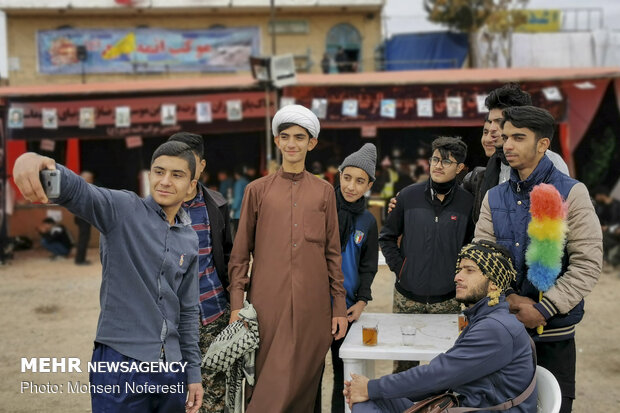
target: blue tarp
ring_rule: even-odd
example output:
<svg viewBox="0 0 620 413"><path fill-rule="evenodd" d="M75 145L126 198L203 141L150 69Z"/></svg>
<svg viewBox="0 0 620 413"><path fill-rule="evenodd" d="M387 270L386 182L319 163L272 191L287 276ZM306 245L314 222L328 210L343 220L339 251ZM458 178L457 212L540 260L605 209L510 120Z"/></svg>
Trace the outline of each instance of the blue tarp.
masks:
<svg viewBox="0 0 620 413"><path fill-rule="evenodd" d="M415 33L394 35L385 43L385 70L389 71L402 70L420 70L454 68L461 68L468 52L468 38L466 33L442 32L433 32L431 33Z"/></svg>

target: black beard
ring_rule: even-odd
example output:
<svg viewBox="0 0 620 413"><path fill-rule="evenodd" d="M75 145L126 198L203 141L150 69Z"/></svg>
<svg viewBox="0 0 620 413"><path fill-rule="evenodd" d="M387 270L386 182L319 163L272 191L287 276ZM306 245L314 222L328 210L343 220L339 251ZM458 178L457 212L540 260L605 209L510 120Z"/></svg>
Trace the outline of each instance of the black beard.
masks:
<svg viewBox="0 0 620 413"><path fill-rule="evenodd" d="M467 306L473 305L479 302L483 298L487 297L488 293L489 279L485 284L479 288L471 292L466 296L462 298L456 298L457 302L458 302Z"/></svg>

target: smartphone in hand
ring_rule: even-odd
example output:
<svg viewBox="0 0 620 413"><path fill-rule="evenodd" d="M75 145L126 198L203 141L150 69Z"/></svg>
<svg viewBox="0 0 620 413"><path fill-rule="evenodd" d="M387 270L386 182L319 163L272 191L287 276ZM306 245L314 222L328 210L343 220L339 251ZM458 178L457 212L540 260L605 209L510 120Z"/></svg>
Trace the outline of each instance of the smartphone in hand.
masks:
<svg viewBox="0 0 620 413"><path fill-rule="evenodd" d="M49 199L54 199L60 196L61 173L57 170L49 170L48 169L40 171L40 180L44 190L46 194Z"/></svg>

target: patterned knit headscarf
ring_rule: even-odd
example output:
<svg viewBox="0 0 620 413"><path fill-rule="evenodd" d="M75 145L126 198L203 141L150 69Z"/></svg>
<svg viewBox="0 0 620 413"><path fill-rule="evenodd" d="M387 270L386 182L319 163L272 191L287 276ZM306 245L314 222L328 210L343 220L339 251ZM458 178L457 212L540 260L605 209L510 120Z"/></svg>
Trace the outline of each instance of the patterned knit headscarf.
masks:
<svg viewBox="0 0 620 413"><path fill-rule="evenodd" d="M510 252L503 247L490 241L482 240L464 246L461 250L458 257L456 265L456 274L460 271L460 263L463 258L469 259L475 262L480 269L483 275L495 283L499 290L488 294L490 299L488 306L496 305L499 301L499 296L501 291L505 291L516 278L516 271L513 265Z"/></svg>

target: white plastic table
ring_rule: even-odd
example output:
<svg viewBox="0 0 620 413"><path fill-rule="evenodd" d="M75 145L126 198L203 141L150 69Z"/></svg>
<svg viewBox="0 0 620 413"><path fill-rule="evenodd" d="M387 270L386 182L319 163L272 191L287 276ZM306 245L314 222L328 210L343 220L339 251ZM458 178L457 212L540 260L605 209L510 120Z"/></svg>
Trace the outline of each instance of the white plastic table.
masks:
<svg viewBox="0 0 620 413"><path fill-rule="evenodd" d="M427 361L452 347L458 335L458 316L454 314L403 314L381 313L362 313L360 319L353 324L339 351L339 357L343 360L345 381L349 379L351 372L374 378L374 360L383 360ZM374 346L366 346L362 344L362 324L376 321L378 325L378 344ZM415 338L415 344L411 346L403 346L400 327L405 325L415 326L417 331ZM350 413L349 407L345 405L345 412Z"/></svg>

